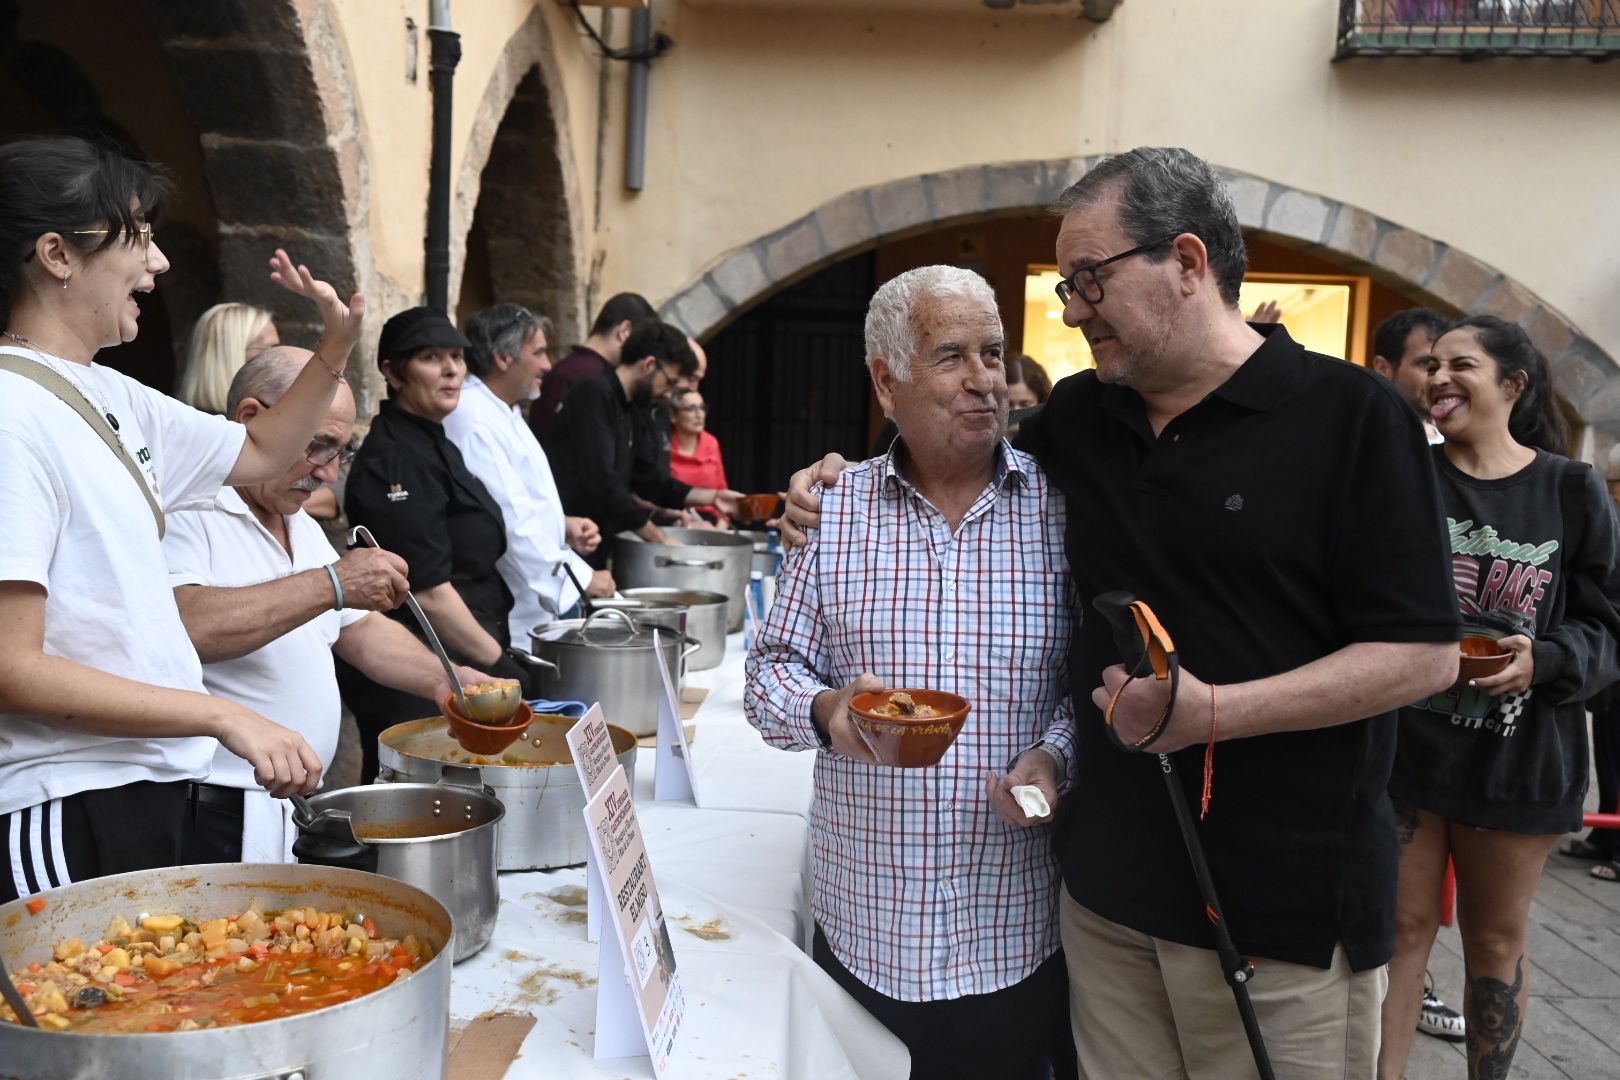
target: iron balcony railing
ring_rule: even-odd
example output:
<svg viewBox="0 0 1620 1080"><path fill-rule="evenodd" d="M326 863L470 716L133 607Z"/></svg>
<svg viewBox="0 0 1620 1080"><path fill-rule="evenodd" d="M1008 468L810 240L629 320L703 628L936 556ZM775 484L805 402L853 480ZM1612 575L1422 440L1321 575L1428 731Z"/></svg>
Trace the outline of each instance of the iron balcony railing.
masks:
<svg viewBox="0 0 1620 1080"><path fill-rule="evenodd" d="M1606 59L1620 53L1620 0L1341 0L1336 60L1360 56L1550 56Z"/></svg>

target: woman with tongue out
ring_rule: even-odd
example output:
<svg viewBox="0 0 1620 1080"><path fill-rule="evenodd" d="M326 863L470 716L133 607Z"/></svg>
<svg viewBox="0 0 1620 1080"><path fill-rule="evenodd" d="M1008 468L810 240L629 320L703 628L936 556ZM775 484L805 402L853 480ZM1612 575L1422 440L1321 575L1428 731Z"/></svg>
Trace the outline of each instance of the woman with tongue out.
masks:
<svg viewBox="0 0 1620 1080"><path fill-rule="evenodd" d="M1588 465L1564 458L1568 430L1558 408L1547 363L1520 327L1490 316L1471 316L1452 326L1433 346L1427 388L1430 416L1446 439L1434 452L1449 527L1454 581L1467 633L1491 637L1510 660L1495 674L1461 681L1449 691L1402 710L1392 783L1401 843L1396 946L1384 1008L1380 1077L1400 1077L1413 1041L1427 958L1439 924L1441 887L1448 857L1455 864L1459 925L1464 949L1468 1077L1506 1076L1518 1042L1529 992L1530 963L1525 942L1530 904L1547 855L1560 835L1580 826L1588 769L1584 701L1620 677L1620 537L1602 482Z"/></svg>
<svg viewBox="0 0 1620 1080"><path fill-rule="evenodd" d="M210 505L221 488L278 478L305 450L326 415L361 324L363 302L357 295L348 304L278 250L271 279L319 306L325 326L318 355L275 406L245 426L197 411L95 361L99 351L136 338L141 311L136 301L170 266L152 230L169 185L158 170L77 138L53 137L0 144L0 518L6 530L0 549L0 902L105 874L175 864L191 782L207 775L217 743L253 764L257 780L278 797L315 788L321 761L300 735L204 690L199 661L177 611L160 544L165 512Z"/></svg>

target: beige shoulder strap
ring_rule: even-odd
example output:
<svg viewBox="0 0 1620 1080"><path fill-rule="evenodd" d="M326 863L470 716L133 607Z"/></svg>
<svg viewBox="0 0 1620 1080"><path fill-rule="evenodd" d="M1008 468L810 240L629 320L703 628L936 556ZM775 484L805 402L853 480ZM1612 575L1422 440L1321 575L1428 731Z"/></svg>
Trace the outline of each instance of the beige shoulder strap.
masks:
<svg viewBox="0 0 1620 1080"><path fill-rule="evenodd" d="M0 353L0 370L9 371L32 381L49 391L78 413L97 434L126 468L145 498L154 517L160 541L164 536L166 529L164 514L144 477L105 418L95 411L78 387L46 365L27 360L14 354Z"/></svg>

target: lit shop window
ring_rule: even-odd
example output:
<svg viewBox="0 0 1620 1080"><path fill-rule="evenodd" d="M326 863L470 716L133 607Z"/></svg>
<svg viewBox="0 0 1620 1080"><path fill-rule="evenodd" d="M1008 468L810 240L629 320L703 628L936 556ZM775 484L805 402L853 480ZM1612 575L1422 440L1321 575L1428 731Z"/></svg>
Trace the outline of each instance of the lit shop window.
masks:
<svg viewBox="0 0 1620 1080"><path fill-rule="evenodd" d="M1282 321L1291 337L1311 351L1362 361L1366 355L1369 282L1366 277L1255 273L1247 275L1240 293L1240 306L1247 318L1268 300L1280 306ZM1084 335L1063 325L1062 306L1054 291L1059 278L1055 266L1029 266L1025 281L1025 314L1022 350L1042 363L1053 381L1095 365Z"/></svg>

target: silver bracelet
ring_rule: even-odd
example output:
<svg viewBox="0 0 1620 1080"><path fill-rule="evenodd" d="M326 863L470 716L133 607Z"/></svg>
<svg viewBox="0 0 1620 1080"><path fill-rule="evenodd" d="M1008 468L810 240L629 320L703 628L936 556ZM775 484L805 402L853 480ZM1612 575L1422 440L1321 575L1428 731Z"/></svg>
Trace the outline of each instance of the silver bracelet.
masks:
<svg viewBox="0 0 1620 1080"><path fill-rule="evenodd" d="M330 577L335 593L334 611L343 611L345 604L344 592L335 568L336 563L325 565L326 570Z"/></svg>

